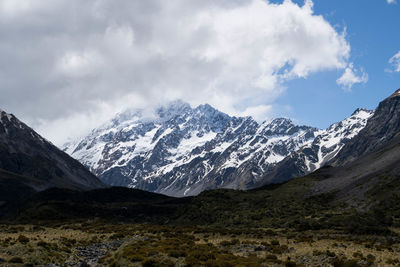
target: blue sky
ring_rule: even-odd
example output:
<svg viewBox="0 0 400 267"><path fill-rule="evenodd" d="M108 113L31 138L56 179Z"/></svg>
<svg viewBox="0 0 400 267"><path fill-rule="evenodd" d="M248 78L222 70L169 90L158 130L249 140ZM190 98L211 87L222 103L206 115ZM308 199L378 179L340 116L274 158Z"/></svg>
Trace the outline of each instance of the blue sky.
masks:
<svg viewBox="0 0 400 267"><path fill-rule="evenodd" d="M366 1L362 0L318 0L314 2L314 13L321 15L339 30L346 28L348 33L346 38L351 46L351 60L358 68L363 68L368 75L368 81L364 84L355 84L350 91L343 90L336 83L337 78L341 75L341 71L325 71L311 75L305 79L298 79L285 83L288 89L276 102L283 106L288 105L293 108L286 114L299 123L325 128L334 122L339 121L348 116L358 107L375 109L380 101L387 97L400 87L400 72L388 72L394 68L387 61L400 50L400 4L389 4L383 0ZM294 1L300 4L304 1Z"/></svg>

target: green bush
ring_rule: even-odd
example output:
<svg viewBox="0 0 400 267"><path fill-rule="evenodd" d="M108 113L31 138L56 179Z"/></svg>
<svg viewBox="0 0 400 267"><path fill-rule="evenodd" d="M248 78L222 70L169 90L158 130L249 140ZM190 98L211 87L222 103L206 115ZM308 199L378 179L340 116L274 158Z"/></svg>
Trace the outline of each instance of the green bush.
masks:
<svg viewBox="0 0 400 267"><path fill-rule="evenodd" d="M19 235L19 238L18 236L17 241L23 244L27 244L30 240L29 238L23 235Z"/></svg>
<svg viewBox="0 0 400 267"><path fill-rule="evenodd" d="M23 259L20 257L13 257L7 262L12 263L23 263Z"/></svg>
<svg viewBox="0 0 400 267"><path fill-rule="evenodd" d="M359 265L357 260L351 260L335 258L331 263L334 267L358 267Z"/></svg>
<svg viewBox="0 0 400 267"><path fill-rule="evenodd" d="M298 265L294 262L290 261L286 261L285 264L286 267L295 267Z"/></svg>
<svg viewBox="0 0 400 267"><path fill-rule="evenodd" d="M112 240L118 239L121 239L125 237L126 236L122 233L116 233L112 235L108 238Z"/></svg>
<svg viewBox="0 0 400 267"><path fill-rule="evenodd" d="M272 240L271 243L271 245L275 246L279 246L280 244L278 240Z"/></svg>
<svg viewBox="0 0 400 267"><path fill-rule="evenodd" d="M143 261L142 266L145 267L155 267L160 265L156 262L156 261L152 259L148 259L148 260Z"/></svg>
<svg viewBox="0 0 400 267"><path fill-rule="evenodd" d="M356 258L362 259L364 257L362 253L359 251L353 253L353 257Z"/></svg>
<svg viewBox="0 0 400 267"><path fill-rule="evenodd" d="M328 257L334 257L337 255L335 253L328 250L327 249L326 254Z"/></svg>
<svg viewBox="0 0 400 267"><path fill-rule="evenodd" d="M51 244L46 242L42 240L40 241L36 244L40 247L46 248L46 249L50 248Z"/></svg>

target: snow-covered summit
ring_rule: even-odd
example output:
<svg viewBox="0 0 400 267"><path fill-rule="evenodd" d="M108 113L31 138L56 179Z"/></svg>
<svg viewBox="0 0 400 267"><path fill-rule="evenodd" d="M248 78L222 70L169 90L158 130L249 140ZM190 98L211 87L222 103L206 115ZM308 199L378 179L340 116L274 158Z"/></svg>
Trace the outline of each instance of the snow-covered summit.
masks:
<svg viewBox="0 0 400 267"><path fill-rule="evenodd" d="M156 169L172 162L176 158L180 158L197 147L216 137L216 135L229 126L232 118L225 114L214 109L208 105L203 105L194 109L188 104L181 101L174 101L165 106L156 109L153 119L147 118L143 119L141 110L129 110L119 114L109 122L94 130L85 138L78 142L66 144L64 150L79 160L87 166L96 174L101 176L112 169L126 167L126 172L129 168L129 176L145 178ZM140 170L136 170L136 161L140 161L143 165ZM116 185L121 183L115 180Z"/></svg>
<svg viewBox="0 0 400 267"><path fill-rule="evenodd" d="M280 163L275 171L275 175L268 178L270 182L275 181L273 182L281 181L307 174L323 166L333 159L339 153L346 143L357 135L366 125L368 120L375 112L365 109L357 109L350 117L333 124L326 129L318 131L314 140L313 141L292 154ZM285 176L281 175L285 169Z"/></svg>
<svg viewBox="0 0 400 267"><path fill-rule="evenodd" d="M371 117L371 114L373 114L373 111L366 109L362 108L358 108L352 113L351 117L363 119L367 119Z"/></svg>
<svg viewBox="0 0 400 267"><path fill-rule="evenodd" d="M363 127L370 111L360 109L347 119L332 126L326 130L319 130L312 127L295 125L290 119L280 118L259 124L250 117L232 117L206 104L193 108L183 101L175 101L156 109L153 117L144 119L141 110L131 110L119 114L109 122L93 131L81 141L66 145L65 150L88 167L107 184L128 186L176 196L193 195L207 189L220 187L242 189L250 188L255 185L280 162L295 152L307 147L318 147L314 161L308 159L307 171L318 167L341 148L342 141L355 135Z"/></svg>

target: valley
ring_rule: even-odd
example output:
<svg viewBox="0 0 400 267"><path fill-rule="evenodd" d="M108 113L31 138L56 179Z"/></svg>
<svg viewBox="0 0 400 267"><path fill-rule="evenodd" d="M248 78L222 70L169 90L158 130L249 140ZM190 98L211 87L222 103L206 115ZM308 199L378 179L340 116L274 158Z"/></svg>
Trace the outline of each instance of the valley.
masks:
<svg viewBox="0 0 400 267"><path fill-rule="evenodd" d="M286 119L278 119L259 125L254 122L239 130L248 119L227 117L213 109L211 113L219 118L208 125L209 120L197 120L192 126L175 128L175 139L161 131L162 125L147 125L156 136L149 139L143 125L133 127L129 138L148 138L152 151L137 154L141 160L154 158L156 146L161 147L160 153L164 167L174 163L167 160L172 148L164 149L167 144L176 149L194 138L199 142L182 156L186 164L172 168L172 174L183 166L197 172L197 166L211 160L223 162L214 166L214 171L227 162L220 160L244 153L250 162L243 161L245 166L257 159L281 156L279 162L265 161L271 170L263 173L247 187L215 186L184 197L179 197L147 191L138 188L106 185L89 172L83 165L55 147L13 116L3 112L0 126L2 146L0 179L0 266L45 266L50 263L54 266L398 266L400 249L400 145L400 95L396 93L382 101L374 112L360 109L347 119L324 130L295 125ZM107 130L91 141L85 141L77 146L88 151L101 145L105 151L114 151L109 147L112 143L118 147L111 155L118 152L126 141L104 143L105 138L115 138L122 135L133 121L129 121L119 131ZM238 163L238 168L229 176L215 177L243 185L243 176L230 180L242 167ZM203 129L202 137L194 137L190 131L194 127L196 133ZM218 148L231 135L232 144ZM206 160L194 159L199 155L210 155ZM227 128L221 127L221 121L227 119ZM188 177L195 177L194 172L185 172ZM197 113L187 105L182 106L191 112ZM181 119L183 125L193 119ZM185 190L193 190L189 181ZM29 159L44 158L34 163ZM204 141L209 135L214 136L208 141ZM187 137L180 131L188 131ZM119 175L109 177L118 180ZM230 125L236 122L233 131ZM132 153L138 145L134 143ZM181 118L174 115L174 121Z"/></svg>

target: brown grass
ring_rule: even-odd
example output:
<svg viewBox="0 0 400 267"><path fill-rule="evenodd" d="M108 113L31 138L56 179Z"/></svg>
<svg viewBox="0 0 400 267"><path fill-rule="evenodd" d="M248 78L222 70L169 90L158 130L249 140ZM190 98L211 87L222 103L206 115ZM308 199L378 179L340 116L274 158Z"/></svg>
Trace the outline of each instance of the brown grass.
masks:
<svg viewBox="0 0 400 267"><path fill-rule="evenodd" d="M122 246L111 251L102 259L103 263L117 266L125 264L140 266L149 266L153 265L164 266L178 266L199 261L216 266L225 262L227 266L241 264L255 266L263 264L280 266L286 262L295 262L300 266L308 266L329 265L334 261L341 267L344 261L365 262L373 263L379 266L398 266L400 262L400 244L392 241L384 236L356 236L334 231L319 231L297 232L289 229L257 229L250 231L239 229L228 229L186 228L170 226L144 225L114 225L88 222L90 223L41 227L30 225L0 225L0 258L6 261L16 261L20 259L26 264L63 263L76 252L75 248L101 242L110 242L117 239L123 240ZM399 234L399 229L391 229Z"/></svg>

